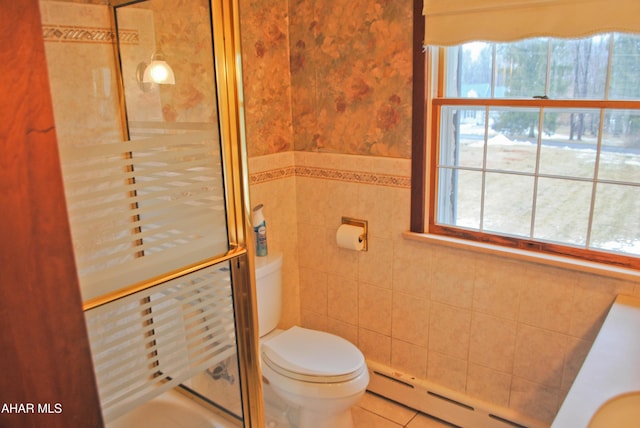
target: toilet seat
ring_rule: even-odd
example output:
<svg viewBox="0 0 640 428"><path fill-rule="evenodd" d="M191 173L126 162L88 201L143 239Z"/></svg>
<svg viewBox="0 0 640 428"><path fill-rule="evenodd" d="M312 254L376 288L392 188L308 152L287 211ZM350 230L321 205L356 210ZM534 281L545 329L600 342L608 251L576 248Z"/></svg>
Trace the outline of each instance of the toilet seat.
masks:
<svg viewBox="0 0 640 428"><path fill-rule="evenodd" d="M335 383L346 382L359 376L366 367L364 357L358 348L343 338L327 333L303 328L295 326L283 332L262 344L262 352L263 362L280 375L293 379L305 382L318 383Z"/></svg>

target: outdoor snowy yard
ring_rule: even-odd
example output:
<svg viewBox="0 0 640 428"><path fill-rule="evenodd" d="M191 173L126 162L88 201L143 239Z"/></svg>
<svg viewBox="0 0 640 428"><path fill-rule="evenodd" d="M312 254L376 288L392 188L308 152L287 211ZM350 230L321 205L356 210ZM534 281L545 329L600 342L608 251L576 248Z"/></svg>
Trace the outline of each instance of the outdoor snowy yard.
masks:
<svg viewBox="0 0 640 428"><path fill-rule="evenodd" d="M529 236L532 228L534 239L553 242L565 242L584 247L588 238L590 215L592 221L590 244L592 248L618 251L628 254L640 255L640 188L610 182L617 181L640 183L640 148L628 148L612 137L606 137L598 159L595 138L584 138L580 141L570 141L568 135L556 134L543 137L538 161L537 143L510 138L491 130L486 147L488 153L484 183L483 231L501 230L516 236ZM483 182L482 172L475 170L459 170L457 225L477 229L480 223ZM485 147L483 135L485 128L472 125L463 125L461 129L459 166L482 168ZM596 163L598 163L598 182L594 190L593 179ZM533 174L537 168L540 174L537 183Z"/></svg>

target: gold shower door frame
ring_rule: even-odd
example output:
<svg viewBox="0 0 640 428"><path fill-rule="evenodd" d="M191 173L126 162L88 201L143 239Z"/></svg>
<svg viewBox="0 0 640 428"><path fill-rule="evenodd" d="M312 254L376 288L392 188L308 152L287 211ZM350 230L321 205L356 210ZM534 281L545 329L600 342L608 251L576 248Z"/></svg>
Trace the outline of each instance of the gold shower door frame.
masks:
<svg viewBox="0 0 640 428"><path fill-rule="evenodd" d="M220 131L229 250L225 253L116 291L84 302L82 310L86 311L201 269L228 261L231 268L232 289L235 320L244 428L259 428L264 426L264 414L261 375L259 365L257 311L255 293L252 230L250 224L250 206L247 157L244 128L242 73L238 0L210 0L213 37L214 61L218 99L218 114ZM120 89L120 110L126 124L126 115L122 76L117 66ZM115 7L138 2L129 0L111 0L110 5ZM116 58L120 62L117 44L115 44Z"/></svg>

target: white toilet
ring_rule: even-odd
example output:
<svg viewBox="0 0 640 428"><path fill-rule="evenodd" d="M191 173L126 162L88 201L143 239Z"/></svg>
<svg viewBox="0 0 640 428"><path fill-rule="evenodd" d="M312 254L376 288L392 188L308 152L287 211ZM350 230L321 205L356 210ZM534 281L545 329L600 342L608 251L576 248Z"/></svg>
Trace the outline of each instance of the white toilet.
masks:
<svg viewBox="0 0 640 428"><path fill-rule="evenodd" d="M327 333L303 328L295 326L285 331L275 329L281 316L282 289L282 254L274 253L264 257L256 257L256 281L260 342L261 365L263 377L270 387L284 402L298 409L298 428L354 428L350 409L364 393L369 381L369 375L364 357L358 348L343 338Z"/></svg>

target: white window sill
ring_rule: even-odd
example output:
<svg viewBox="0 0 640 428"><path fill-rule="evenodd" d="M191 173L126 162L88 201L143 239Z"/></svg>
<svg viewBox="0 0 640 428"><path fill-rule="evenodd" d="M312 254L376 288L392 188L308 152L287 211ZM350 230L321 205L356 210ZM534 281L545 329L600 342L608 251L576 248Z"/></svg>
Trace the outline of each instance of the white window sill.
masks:
<svg viewBox="0 0 640 428"><path fill-rule="evenodd" d="M512 248L460 239L425 233L417 233L408 231L403 233L403 237L409 240L457 248L505 257L517 260L535 263L583 272L626 280L636 282L640 282L640 271L633 269L620 267L566 257L559 256Z"/></svg>

